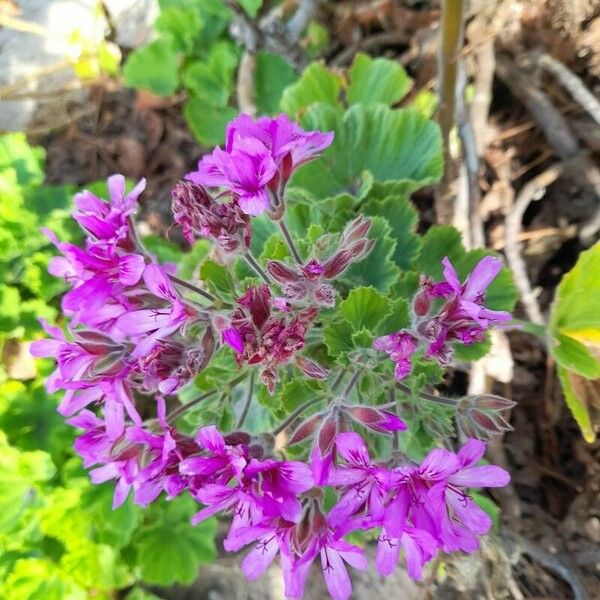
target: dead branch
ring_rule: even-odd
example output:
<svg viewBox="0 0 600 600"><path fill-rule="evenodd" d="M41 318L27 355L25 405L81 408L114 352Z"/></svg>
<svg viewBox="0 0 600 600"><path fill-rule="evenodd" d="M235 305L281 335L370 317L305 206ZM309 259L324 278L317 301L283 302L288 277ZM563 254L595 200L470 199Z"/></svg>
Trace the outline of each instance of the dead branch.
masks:
<svg viewBox="0 0 600 600"><path fill-rule="evenodd" d="M532 83L531 79L506 56L498 56L496 72L500 78L525 105L532 115L557 155L562 159L566 173L584 189L588 190L597 200L600 204L600 171L585 153L581 152L577 140L571 131L564 117L552 103L544 92ZM584 240L589 240L600 227L600 205L590 220L581 228L580 237Z"/></svg>
<svg viewBox="0 0 600 600"><path fill-rule="evenodd" d="M514 274L515 283L519 291L521 299L528 317L535 324L544 325L545 321L530 283L525 264L521 254L522 246L519 240L523 216L529 205L532 201L541 199L545 193L547 187L559 177L563 170L561 164L556 164L529 181L520 191L510 212L506 218L505 225L505 253L509 264Z"/></svg>
<svg viewBox="0 0 600 600"><path fill-rule="evenodd" d="M238 69L236 87L237 104L241 112L246 113L252 116L256 116L257 112L257 108L255 102L255 94L254 83L256 63L255 55L249 51L245 50L240 61Z"/></svg>
<svg viewBox="0 0 600 600"><path fill-rule="evenodd" d="M567 557L562 558L557 555L550 554L532 540L516 534L515 534L523 551L546 568L555 573L570 585L576 600L586 600L588 597L583 584L579 575L573 567L569 563Z"/></svg>
<svg viewBox="0 0 600 600"><path fill-rule="evenodd" d="M479 184L479 175L480 163L474 131L469 110L466 103L465 92L466 76L464 70L464 64L461 64L458 80L456 99L456 115L458 131L465 163L468 191L468 215L470 247L485 247L484 231L479 210L481 195Z"/></svg>
<svg viewBox="0 0 600 600"><path fill-rule="evenodd" d="M549 72L568 90L571 95L589 114L594 119L599 126L600 124L600 102L587 88L581 79L560 62L548 54L544 53L537 56L532 55L532 60L534 64L541 67Z"/></svg>

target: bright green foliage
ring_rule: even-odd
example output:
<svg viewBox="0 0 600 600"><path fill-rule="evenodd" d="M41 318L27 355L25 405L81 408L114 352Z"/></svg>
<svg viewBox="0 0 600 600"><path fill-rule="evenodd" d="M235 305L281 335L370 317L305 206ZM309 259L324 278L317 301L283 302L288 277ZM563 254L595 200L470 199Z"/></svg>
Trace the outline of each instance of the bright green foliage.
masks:
<svg viewBox="0 0 600 600"><path fill-rule="evenodd" d="M257 107L259 114L273 115L279 113L279 106L283 91L297 79L298 75L292 66L288 63L286 59L278 55L262 51L257 53L256 60L255 82Z"/></svg>
<svg viewBox="0 0 600 600"><path fill-rule="evenodd" d="M211 519L191 528L188 521L199 507L188 495L169 502L163 500L153 504L147 511L145 517L147 525L143 531L137 535L134 541L140 565L142 578L147 582L162 585L167 585L177 582L188 584L195 580L198 564L210 562L216 557L214 538L216 531L216 521Z"/></svg>
<svg viewBox="0 0 600 600"><path fill-rule="evenodd" d="M580 255L574 268L563 277L557 289L549 325L549 349L559 365L559 374L567 402L587 441L593 442L600 423L598 416L600 409L597 399L597 381L600 377L600 316L598 310L598 299L600 295L600 241L591 248Z"/></svg>
<svg viewBox="0 0 600 600"><path fill-rule="evenodd" d="M367 105L379 103L392 105L398 102L407 94L410 89L412 82L401 65L397 62L384 58L373 59L366 54L358 53L348 73L350 81L347 92L347 99L349 104L360 104Z"/></svg>
<svg viewBox="0 0 600 600"><path fill-rule="evenodd" d="M286 89L281 100L281 108L293 118L299 118L307 108L316 103L323 103L336 106L342 85L342 81L339 76L335 74L320 63L313 63L305 69L298 82Z"/></svg>
<svg viewBox="0 0 600 600"><path fill-rule="evenodd" d="M336 136L333 144L324 154L323 160L312 163L301 169L293 179L294 184L321 196L333 195L343 191L353 192L358 189L363 171L370 171L376 181L411 180L415 189L433 183L440 178L442 171L441 139L437 125L411 109L393 110L383 105L354 105L344 113L341 108L323 104L315 104L308 109L302 121L306 129L333 130Z"/></svg>
<svg viewBox="0 0 600 600"><path fill-rule="evenodd" d="M123 72L127 85L148 90L159 96L168 96L174 93L178 86L178 75L179 57L169 41L165 39L158 39L145 46L134 51L128 58Z"/></svg>
<svg viewBox="0 0 600 600"><path fill-rule="evenodd" d="M343 278L354 285L372 285L378 290L385 293L391 289L399 273L399 269L393 260L395 241L391 234L391 227L388 222L380 217L374 217L372 226L369 235L370 239L376 240L374 248L366 258L350 267L344 274Z"/></svg>
<svg viewBox="0 0 600 600"><path fill-rule="evenodd" d="M387 316L386 311L390 308L388 302L385 297L372 288L364 287L357 287L353 289L345 300L341 302L339 307L341 314L348 322L353 330L359 330L364 327L372 332L380 322Z"/></svg>
<svg viewBox="0 0 600 600"><path fill-rule="evenodd" d="M69 186L44 186L44 154L42 149L29 146L22 134L0 136L0 346L2 358L0 365L0 597L4 600L85 600L92 597L104 600L116 597L116 590L125 589L154 569L153 542L175 551L185 550L184 566L171 571L169 582L188 581L195 575L198 565L215 556L213 537L216 526L212 521L196 529L190 528L189 519L196 504L175 502L165 521L171 532L182 532L180 547L162 539L167 530L159 528L164 504L153 515L147 514L130 499L117 510L112 510L114 484L92 485L72 451L74 431L56 411L58 398L45 392L44 383L53 368L50 361L29 362L27 342L40 336L39 316L54 320L64 284L47 274L47 267L54 250L48 239L38 231L43 224L53 230L63 239L76 240L69 212L74 189ZM159 238L144 239L147 249L164 260L178 262L182 272L195 270L208 251L207 245L201 242L187 255ZM98 182L86 186L101 196L107 196L106 183ZM180 556L171 554L164 560L176 564ZM148 542L143 551L138 539ZM16 365L11 357L17 350Z"/></svg>
<svg viewBox="0 0 600 600"><path fill-rule="evenodd" d="M249 16L253 18L257 16L259 10L262 4L262 0L238 0L241 7L247 12Z"/></svg>

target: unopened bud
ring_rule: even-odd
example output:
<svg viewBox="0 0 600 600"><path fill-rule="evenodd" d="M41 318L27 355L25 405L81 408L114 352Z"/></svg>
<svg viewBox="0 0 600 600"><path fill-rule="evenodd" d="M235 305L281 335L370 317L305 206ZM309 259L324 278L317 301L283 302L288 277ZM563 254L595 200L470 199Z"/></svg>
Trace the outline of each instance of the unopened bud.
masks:
<svg viewBox="0 0 600 600"><path fill-rule="evenodd" d="M330 371L316 362L301 356L296 358L296 366L304 372L308 376L314 379L324 380L328 378Z"/></svg>
<svg viewBox="0 0 600 600"><path fill-rule="evenodd" d="M499 435L512 430L512 426L507 422L508 411L516 404L512 401L498 396L485 394L468 396L461 398L457 406L456 419L458 427L464 435L484 440L488 440L495 435Z"/></svg>
<svg viewBox="0 0 600 600"><path fill-rule="evenodd" d="M427 315L429 311L431 306L431 302L429 294L424 289L415 295L413 303L413 309L416 315L421 317Z"/></svg>
<svg viewBox="0 0 600 600"><path fill-rule="evenodd" d="M295 271L280 261L274 260L268 260L266 267L268 272L278 283L287 284L301 280L301 276Z"/></svg>

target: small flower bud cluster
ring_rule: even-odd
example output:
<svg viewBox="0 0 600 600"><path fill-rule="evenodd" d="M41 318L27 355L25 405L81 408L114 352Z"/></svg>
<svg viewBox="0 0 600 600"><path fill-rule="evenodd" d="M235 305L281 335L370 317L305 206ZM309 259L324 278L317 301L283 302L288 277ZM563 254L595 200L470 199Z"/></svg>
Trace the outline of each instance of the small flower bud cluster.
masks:
<svg viewBox="0 0 600 600"><path fill-rule="evenodd" d="M282 286L282 292L286 300L296 305L304 305L331 308L335 305L335 292L331 282L339 276L353 263L362 260L373 248L375 241L369 239L367 235L371 226L371 220L363 216L359 216L346 226L335 251L332 256L324 260L312 259L302 265L291 266L277 260L270 260L267 264L268 273Z"/></svg>

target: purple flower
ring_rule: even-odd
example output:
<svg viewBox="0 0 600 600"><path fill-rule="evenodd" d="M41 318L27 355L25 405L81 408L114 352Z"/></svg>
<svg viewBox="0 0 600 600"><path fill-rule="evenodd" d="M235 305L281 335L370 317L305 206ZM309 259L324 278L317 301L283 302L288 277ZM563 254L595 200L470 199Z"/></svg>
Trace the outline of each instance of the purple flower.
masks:
<svg viewBox="0 0 600 600"><path fill-rule="evenodd" d="M198 170L187 175L186 179L203 186L225 188L234 198L243 212L249 215L257 215L272 207L271 194L275 194L277 202L282 195L286 183L295 169L311 160L324 149L330 145L333 139L333 133L306 132L282 114L275 119L262 117L255 121L248 115L242 114L228 125L225 151L217 147L211 155L203 156L198 165Z"/></svg>
<svg viewBox="0 0 600 600"><path fill-rule="evenodd" d="M400 547L404 552L408 574L412 579L421 580L424 565L437 553L438 545L436 541L430 533L421 529L410 527L405 527L398 537L390 537L384 528L379 536L375 560L377 571L381 576L388 576L392 574L399 562Z"/></svg>
<svg viewBox="0 0 600 600"><path fill-rule="evenodd" d="M237 364L261 365L261 378L271 394L274 392L278 377L277 372L280 367L294 360L299 368L310 377L321 379L327 378L328 370L305 358L298 360L297 354L304 346L304 341L307 330L317 314L317 308L308 308L294 312L273 313L271 293L268 286L261 285L249 288L237 302L238 306L231 315L229 321L230 325L222 331L223 341L235 350Z"/></svg>
<svg viewBox="0 0 600 600"><path fill-rule="evenodd" d="M315 483L310 468L306 464L293 461L278 461L271 459L260 461L253 459L244 470L244 476L257 480L253 485L257 491L257 501L262 505L262 512L265 517L281 517L289 522L296 522L300 519L302 507L298 495L311 489Z"/></svg>
<svg viewBox="0 0 600 600"><path fill-rule="evenodd" d="M336 504L329 513L328 518L329 523L334 527L342 525L360 509L364 507L370 518L377 520L383 518L384 499L387 489L387 470L372 463L364 441L356 432L345 432L338 435L335 442L338 453L346 462L345 466L338 466L330 472L326 485L341 486L344 491Z"/></svg>
<svg viewBox="0 0 600 600"><path fill-rule="evenodd" d="M306 581L311 565L316 558L320 557L321 567L327 588L333 600L348 600L352 592L352 587L345 563L359 570L367 570L367 560L362 549L339 538L335 528L316 508L308 520L309 532L299 545L298 530L300 526L296 527L296 539L292 540L291 556L295 550L299 557L293 564L289 579L286 583L286 596L293 598L302 598Z"/></svg>
<svg viewBox="0 0 600 600"><path fill-rule="evenodd" d="M267 269L271 275L281 286L284 297L299 306L318 306L331 309L335 304L335 292L330 282L339 276L353 263L362 260L371 250L375 242L366 237L371 226L371 219L359 216L347 225L343 233L337 248L333 255L323 261L313 258L300 267L288 265L278 260L268 260Z"/></svg>
<svg viewBox="0 0 600 600"><path fill-rule="evenodd" d="M277 167L268 150L260 141L250 138L238 140L234 147L226 151L216 148L212 154L204 156L198 164L198 171L190 173L185 177L196 184L208 187L222 187L227 189L236 200L243 213L254 216L259 215L270 207L270 198L267 185L275 175L277 171Z"/></svg>
<svg viewBox="0 0 600 600"><path fill-rule="evenodd" d="M386 352L391 359L396 363L395 372L395 378L399 381L408 376L412 368L412 358L418 347L418 339L405 329L401 331L377 338L373 343L373 347L377 350Z"/></svg>
<svg viewBox="0 0 600 600"><path fill-rule="evenodd" d="M501 260L491 256L485 256L473 269L464 284L461 284L455 269L447 256L443 260L445 282L429 285L429 295L433 298L440 297L446 299L446 303L436 318L428 323L422 324L420 328L426 338L431 342L427 351L427 356L436 356L445 362L448 351L445 346L449 341L458 341L466 345L483 340L487 329L491 326L498 326L512 319L509 312L490 310L484 306L485 292L502 268Z"/></svg>
<svg viewBox="0 0 600 600"><path fill-rule="evenodd" d="M111 201L107 202L87 190L75 195L74 202L76 209L73 213L73 217L81 227L85 231L92 237L94 244L99 245L111 251L118 246L128 251L134 250L135 246L130 233L128 218L136 212L138 198L145 188L146 184L145 179L140 180L136 186L126 195L125 190L125 178L121 175L114 175L108 178L107 183Z"/></svg>
<svg viewBox="0 0 600 600"><path fill-rule="evenodd" d="M197 318L198 314L196 310L183 302L162 268L155 264L148 264L145 269L143 275L147 289L158 299L166 301L155 307L142 309L126 313L119 317L117 321L117 326L124 334L140 340L133 352L133 357L138 358L144 357L151 352L160 339L166 338L182 328L186 323Z"/></svg>
<svg viewBox="0 0 600 600"><path fill-rule="evenodd" d="M76 322L86 323L88 315L99 309L112 296L121 294L125 289L136 285L141 279L145 266L145 258L138 254L122 254L114 253L100 245L90 245L86 250L65 242L59 242L54 233L47 229L41 230L64 256L52 258L48 271L53 275L63 278L74 287L63 297L62 304L63 313L74 316Z"/></svg>

